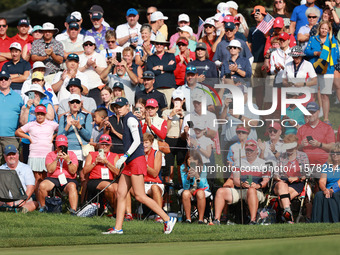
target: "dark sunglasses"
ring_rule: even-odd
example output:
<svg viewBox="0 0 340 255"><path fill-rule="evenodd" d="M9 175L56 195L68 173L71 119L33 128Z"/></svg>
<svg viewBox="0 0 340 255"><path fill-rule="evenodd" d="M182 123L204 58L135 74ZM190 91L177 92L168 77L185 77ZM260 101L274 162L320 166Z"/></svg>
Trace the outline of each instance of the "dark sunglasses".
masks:
<svg viewBox="0 0 340 255"><path fill-rule="evenodd" d="M244 131L236 131L237 134L248 134L248 132Z"/></svg>
<svg viewBox="0 0 340 255"><path fill-rule="evenodd" d="M117 41L107 41L106 40L107 44L114 43Z"/></svg>
<svg viewBox="0 0 340 255"><path fill-rule="evenodd" d="M84 47L89 46L93 46L95 44L89 43L84 43L83 45Z"/></svg>
<svg viewBox="0 0 340 255"><path fill-rule="evenodd" d="M226 32L231 32L235 29L225 29Z"/></svg>
<svg viewBox="0 0 340 255"><path fill-rule="evenodd" d="M232 46L227 47L230 49L238 49L238 47Z"/></svg>
<svg viewBox="0 0 340 255"><path fill-rule="evenodd" d="M308 16L308 18L316 19L318 17L316 16Z"/></svg>
<svg viewBox="0 0 340 255"><path fill-rule="evenodd" d="M334 155L338 155L339 156L340 155L340 151L331 151L331 153L334 157Z"/></svg>
<svg viewBox="0 0 340 255"><path fill-rule="evenodd" d="M6 80L4 81L8 81L10 79L6 77L1 77L0 80L1 81Z"/></svg>
<svg viewBox="0 0 340 255"><path fill-rule="evenodd" d="M3 28L8 26L6 25L0 25L0 27L4 27Z"/></svg>
<svg viewBox="0 0 340 255"><path fill-rule="evenodd" d="M275 134L279 131L274 129L270 129L269 128L268 133L275 133Z"/></svg>
<svg viewBox="0 0 340 255"><path fill-rule="evenodd" d="M73 103L79 104L82 102L78 100L74 100L69 102L71 103L69 104L75 104Z"/></svg>
<svg viewBox="0 0 340 255"><path fill-rule="evenodd" d="M154 45L165 45L163 43L155 42Z"/></svg>
<svg viewBox="0 0 340 255"><path fill-rule="evenodd" d="M283 1L275 1L274 3L276 4L281 3L283 3Z"/></svg>
<svg viewBox="0 0 340 255"><path fill-rule="evenodd" d="M76 28L70 28L71 32L73 30L78 31L78 29Z"/></svg>
<svg viewBox="0 0 340 255"><path fill-rule="evenodd" d="M176 45L179 47L184 46L188 46L186 44L180 43Z"/></svg>
<svg viewBox="0 0 340 255"><path fill-rule="evenodd" d="M151 15L153 13L147 13L147 16Z"/></svg>
<svg viewBox="0 0 340 255"><path fill-rule="evenodd" d="M214 26L210 25L204 25L204 28L212 28Z"/></svg>

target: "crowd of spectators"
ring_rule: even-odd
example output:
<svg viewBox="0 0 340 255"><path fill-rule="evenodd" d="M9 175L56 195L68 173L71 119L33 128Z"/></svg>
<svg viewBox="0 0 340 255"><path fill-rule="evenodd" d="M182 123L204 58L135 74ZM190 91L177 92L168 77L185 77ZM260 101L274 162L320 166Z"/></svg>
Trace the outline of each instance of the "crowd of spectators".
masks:
<svg viewBox="0 0 340 255"><path fill-rule="evenodd" d="M249 224L257 224L259 203L265 202L265 191L278 195L283 221L290 223L295 222L290 201L304 192L309 193L306 199L311 204L315 193L313 208L306 210L306 220L340 222L339 173L340 129L334 130L331 121L330 103L334 91L336 102L340 101L340 69L339 56L340 0L326 1L323 10L315 5L315 0L307 0L295 8L291 15L287 12L285 0L273 0L273 13L269 13L264 6L254 6L251 16L253 20L245 20L234 0L218 4L215 15L206 18L196 34L189 16L182 12L174 22L153 6L147 8L147 22L141 25L139 13L134 7L126 11L126 22L114 28L104 21L104 9L98 5L92 5L87 17L76 10L67 16L63 33L50 22L32 26L27 19L21 19L17 24L18 33L12 38L7 36L8 25L5 17L0 17L0 147L0 158L7 163L3 167L18 171L25 170L28 198L21 211L46 211L45 198L55 186L69 195L70 213L75 214L79 206L103 189L107 203L115 214L117 207L117 184L108 185L120 173L116 165L120 156L126 154L122 139L126 130L124 116L120 116L120 103L124 101L136 118L144 135L141 139L147 164L147 173L144 177L145 191L159 206L171 202L164 196L174 185L178 187L187 223L191 223L191 202L196 199L199 224L203 224L208 198L215 196L213 224L219 224L226 215L228 206L244 199L249 207ZM218 165L232 169L222 176L226 182L217 190L216 174L208 171ZM126 191L126 220L131 220L131 196L135 195L132 188ZM177 33L170 35L167 25L177 21ZM260 112L275 102L277 107L266 116ZM87 30L82 27L83 19L90 19L93 26ZM263 33L264 22L270 24L270 31ZM305 182L312 184L313 192L307 192ZM289 104L285 105L280 99L287 98ZM156 214L156 222L163 220ZM29 167L34 175L26 172ZM242 115L237 111L242 106Z"/></svg>

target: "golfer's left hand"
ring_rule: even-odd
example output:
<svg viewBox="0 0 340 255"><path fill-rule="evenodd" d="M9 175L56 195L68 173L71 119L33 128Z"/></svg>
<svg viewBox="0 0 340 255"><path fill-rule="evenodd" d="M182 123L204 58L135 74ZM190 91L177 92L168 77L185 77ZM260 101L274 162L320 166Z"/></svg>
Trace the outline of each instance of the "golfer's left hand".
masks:
<svg viewBox="0 0 340 255"><path fill-rule="evenodd" d="M118 161L117 161L115 166L117 167L115 168L121 169L121 167L122 167L124 163L127 159L128 158L127 155L124 155L120 157Z"/></svg>

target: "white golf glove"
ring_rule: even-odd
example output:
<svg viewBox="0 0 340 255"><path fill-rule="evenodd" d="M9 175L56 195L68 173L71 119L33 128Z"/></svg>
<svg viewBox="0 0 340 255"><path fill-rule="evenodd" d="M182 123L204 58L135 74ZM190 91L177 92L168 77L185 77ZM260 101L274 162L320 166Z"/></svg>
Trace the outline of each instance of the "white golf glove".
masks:
<svg viewBox="0 0 340 255"><path fill-rule="evenodd" d="M115 166L117 167L115 168L121 169L121 168L124 164L125 160L126 161L128 157L125 153L124 155L120 157L118 161L117 161Z"/></svg>

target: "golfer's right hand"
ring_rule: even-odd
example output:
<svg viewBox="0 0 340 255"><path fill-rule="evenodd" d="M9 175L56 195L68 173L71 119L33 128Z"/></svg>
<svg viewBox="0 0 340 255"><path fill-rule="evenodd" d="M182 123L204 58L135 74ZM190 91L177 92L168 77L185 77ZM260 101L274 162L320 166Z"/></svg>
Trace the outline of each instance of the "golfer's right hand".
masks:
<svg viewBox="0 0 340 255"><path fill-rule="evenodd" d="M117 167L115 168L121 169L121 168L127 159L129 157L125 154L126 155L121 156L118 161L117 161L115 166Z"/></svg>

